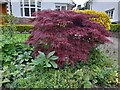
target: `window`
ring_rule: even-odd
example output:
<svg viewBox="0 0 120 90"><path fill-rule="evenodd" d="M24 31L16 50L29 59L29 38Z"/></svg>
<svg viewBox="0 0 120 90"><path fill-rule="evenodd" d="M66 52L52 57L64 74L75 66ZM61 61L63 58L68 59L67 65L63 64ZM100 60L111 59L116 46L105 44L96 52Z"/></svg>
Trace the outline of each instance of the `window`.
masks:
<svg viewBox="0 0 120 90"><path fill-rule="evenodd" d="M62 10L66 10L66 6L62 6L61 9Z"/></svg>
<svg viewBox="0 0 120 90"><path fill-rule="evenodd" d="M41 11L41 9L38 9L38 11Z"/></svg>
<svg viewBox="0 0 120 90"><path fill-rule="evenodd" d="M60 6L56 6L56 10L60 11Z"/></svg>
<svg viewBox="0 0 120 90"><path fill-rule="evenodd" d="M40 7L41 9L41 2L38 1L37 3L37 7Z"/></svg>
<svg viewBox="0 0 120 90"><path fill-rule="evenodd" d="M21 16L23 16L23 8L21 8Z"/></svg>
<svg viewBox="0 0 120 90"><path fill-rule="evenodd" d="M29 0L24 0L24 6L29 6Z"/></svg>
<svg viewBox="0 0 120 90"><path fill-rule="evenodd" d="M35 7L35 0L30 0L30 5L31 7Z"/></svg>
<svg viewBox="0 0 120 90"><path fill-rule="evenodd" d="M67 5L63 4L56 4L55 6L56 10L60 11L63 10L67 10Z"/></svg>
<svg viewBox="0 0 120 90"><path fill-rule="evenodd" d="M20 6L23 6L23 4L21 0L20 2Z"/></svg>
<svg viewBox="0 0 120 90"><path fill-rule="evenodd" d="M26 17L32 17L33 16L32 13L37 11L41 11L41 2L37 0L22 0L20 1L20 5L21 9L20 7L21 11L21 16Z"/></svg>
<svg viewBox="0 0 120 90"><path fill-rule="evenodd" d="M24 8L25 10L24 9L25 13L25 16L29 16L29 8Z"/></svg>
<svg viewBox="0 0 120 90"><path fill-rule="evenodd" d="M31 15L32 17L32 13L35 12L35 8L31 8Z"/></svg>
<svg viewBox="0 0 120 90"><path fill-rule="evenodd" d="M112 19L113 19L114 8L106 11L105 10L106 14L108 14L111 20Z"/></svg>

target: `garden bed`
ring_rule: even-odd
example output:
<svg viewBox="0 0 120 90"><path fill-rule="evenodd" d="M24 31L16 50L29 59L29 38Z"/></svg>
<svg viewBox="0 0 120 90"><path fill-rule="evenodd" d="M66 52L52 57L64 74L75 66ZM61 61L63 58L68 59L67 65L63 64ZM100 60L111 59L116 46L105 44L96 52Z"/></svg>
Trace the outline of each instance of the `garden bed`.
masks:
<svg viewBox="0 0 120 90"><path fill-rule="evenodd" d="M32 19L34 23L31 34L15 34L15 30L16 30L14 25L9 25L3 26L2 31L2 39L0 44L0 48L2 52L0 52L2 56L2 63L3 67L0 71L0 73L3 77L1 83L3 87L8 88L58 88L91 88L108 87L106 88L112 87L116 87L119 85L118 76L118 71L114 63L114 57L113 59L105 55L101 50L109 49L108 45L105 47L99 44L103 44L110 42L108 38L110 35L109 31L106 31L102 25L88 19L95 16L82 13L77 13L70 11L47 11L43 11L39 12L40 17ZM118 42L115 42L115 50L117 50L116 46ZM105 48L98 48L99 45ZM104 52L108 53L107 50Z"/></svg>

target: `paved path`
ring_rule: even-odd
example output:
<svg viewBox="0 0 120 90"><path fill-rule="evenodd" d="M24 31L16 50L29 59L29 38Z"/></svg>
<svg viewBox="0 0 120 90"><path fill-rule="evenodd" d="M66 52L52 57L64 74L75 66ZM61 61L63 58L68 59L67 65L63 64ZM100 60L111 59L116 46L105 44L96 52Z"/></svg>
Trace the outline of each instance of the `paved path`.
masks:
<svg viewBox="0 0 120 90"><path fill-rule="evenodd" d="M111 58L113 59L111 60L115 60L115 64L118 65L118 61L120 61L120 60L119 56L120 58L119 53L119 49L118 51L119 47L119 41L120 43L119 34L118 33L114 33L113 36L113 37L108 38L114 43L107 43L104 45L100 45L99 47L105 54L106 55L110 57Z"/></svg>
<svg viewBox="0 0 120 90"><path fill-rule="evenodd" d="M99 47L106 55L111 57L111 58L116 60L117 58L118 60L118 38L112 37L108 39L110 39L113 43L107 43L104 45L100 45Z"/></svg>

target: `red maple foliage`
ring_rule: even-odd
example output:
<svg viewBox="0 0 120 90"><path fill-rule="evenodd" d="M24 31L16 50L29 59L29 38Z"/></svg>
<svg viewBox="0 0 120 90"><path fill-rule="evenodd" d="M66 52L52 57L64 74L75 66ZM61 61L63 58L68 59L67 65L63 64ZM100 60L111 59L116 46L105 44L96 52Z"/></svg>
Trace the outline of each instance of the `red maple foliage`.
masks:
<svg viewBox="0 0 120 90"><path fill-rule="evenodd" d="M56 61L55 62L60 66L64 65L62 64L66 62L73 64L79 61L81 61L85 62L89 53L90 50L98 43L105 44L103 43L110 42L107 38L107 37L111 35L109 32L110 31L105 30L104 26L101 25L93 21L91 21L88 19L92 17L96 17L95 15L91 15L83 13L78 13L71 11L61 11L44 10L33 14L37 17L31 20L34 26L32 30L32 32L28 39L25 43L28 44L32 44L34 48L33 55L36 57L38 55L38 51L41 51L47 54L52 51L56 51L55 55L59 57L60 58Z"/></svg>

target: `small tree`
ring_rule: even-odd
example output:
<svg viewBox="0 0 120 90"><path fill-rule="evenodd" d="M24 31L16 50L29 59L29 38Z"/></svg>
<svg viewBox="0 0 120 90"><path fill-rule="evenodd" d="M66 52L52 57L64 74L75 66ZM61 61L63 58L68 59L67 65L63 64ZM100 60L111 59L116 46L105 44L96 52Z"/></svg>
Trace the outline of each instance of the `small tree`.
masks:
<svg viewBox="0 0 120 90"><path fill-rule="evenodd" d="M3 19L3 23L4 21L3 26L0 31L1 31L2 34L7 35L8 38L10 35L10 39L11 38L16 30L15 20L16 22L17 18L16 18L11 14L9 15L1 15L0 17L4 18Z"/></svg>
<svg viewBox="0 0 120 90"><path fill-rule="evenodd" d="M33 56L34 54L35 58L38 54L38 51L42 51L43 52L47 55L49 52L53 51L57 52L54 54L59 57L57 61L54 61L60 66L62 66L64 62L65 63L73 64L73 66L75 62L81 61L85 62L89 53L89 51L99 43L105 44L103 43L108 42L110 41L105 37L111 36L110 35L109 31L106 31L104 27L104 26L101 25L95 22L89 20L89 18L93 17L97 17L95 15L91 15L83 13L78 13L71 11L51 11L47 10L43 11L41 11L33 14L38 17L31 20L34 26L31 34L28 39L25 43L28 44L32 44L34 48Z"/></svg>

